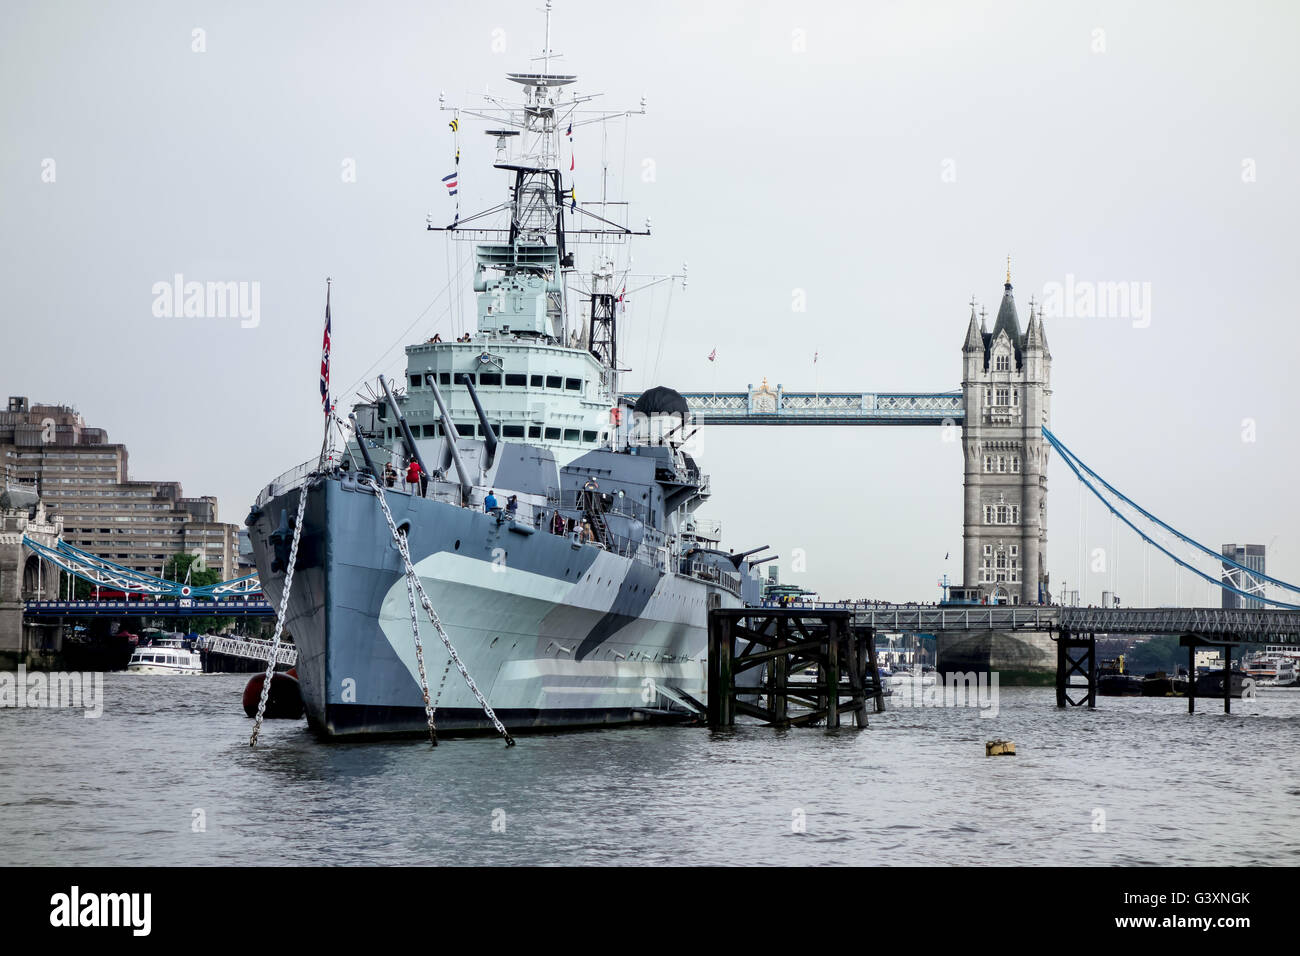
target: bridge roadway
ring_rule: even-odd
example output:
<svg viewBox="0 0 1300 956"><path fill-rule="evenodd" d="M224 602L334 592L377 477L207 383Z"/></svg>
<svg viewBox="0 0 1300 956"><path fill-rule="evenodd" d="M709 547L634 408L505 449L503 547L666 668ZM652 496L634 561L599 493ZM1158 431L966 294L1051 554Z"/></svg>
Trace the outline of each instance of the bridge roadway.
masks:
<svg viewBox="0 0 1300 956"><path fill-rule="evenodd" d="M174 601L29 601L24 604L24 616L30 618L91 617L186 617L209 616L227 617L273 616L275 612L268 601L253 599L229 599L218 602L179 599Z"/></svg>
<svg viewBox="0 0 1300 956"><path fill-rule="evenodd" d="M1157 634L1192 635L1237 643L1300 644L1300 611L1273 609L1249 610L1225 610L1210 608L1097 608L1032 605L953 605L867 604L856 602L785 605L795 609L846 609L853 612L855 624L879 631L928 634L982 630L1010 631L1065 632L1073 634Z"/></svg>
<svg viewBox="0 0 1300 956"><path fill-rule="evenodd" d="M1052 632L1079 634L1176 634L1246 643L1300 644L1300 611L1276 609L1228 610L1209 608L1095 608L1034 605L952 605L874 604L855 602L820 603L783 605L793 609L846 609L853 612L855 623L877 631L927 634L984 630ZM23 612L27 617L136 616L184 617L197 616L269 616L276 613L267 600L226 600L215 602L181 599L161 602L117 601L27 601Z"/></svg>
<svg viewBox="0 0 1300 956"><path fill-rule="evenodd" d="M863 393L831 392L785 392L779 385L774 388L765 385L746 392L681 392L697 423L715 425L904 425L959 426L966 420L962 391L937 392ZM626 393L624 398L634 403L640 393Z"/></svg>

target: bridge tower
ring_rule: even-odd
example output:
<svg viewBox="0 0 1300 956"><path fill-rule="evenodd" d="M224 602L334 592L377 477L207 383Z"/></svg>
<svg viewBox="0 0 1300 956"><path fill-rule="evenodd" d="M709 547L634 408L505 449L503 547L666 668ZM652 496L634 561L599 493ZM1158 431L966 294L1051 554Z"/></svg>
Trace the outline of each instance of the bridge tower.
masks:
<svg viewBox="0 0 1300 956"><path fill-rule="evenodd" d="M58 593L58 574L47 569L43 576L38 558L26 550L22 542L24 536L52 548L63 534L63 516L48 514L34 487L30 490L5 483L0 486L0 669L9 669L19 664L34 665L57 649L58 630L50 634L49 625L25 622L23 615L24 602L42 597L55 598Z"/></svg>
<svg viewBox="0 0 1300 956"><path fill-rule="evenodd" d="M1030 300L1029 324L1022 334L1013 296L1009 260L1004 292L992 331L986 331L983 316L977 317L973 300L963 351L963 392L965 415L963 431L964 485L963 584L994 600L1024 604L1048 601L1046 505L1048 446L1040 427L1050 424L1050 355L1041 317Z"/></svg>

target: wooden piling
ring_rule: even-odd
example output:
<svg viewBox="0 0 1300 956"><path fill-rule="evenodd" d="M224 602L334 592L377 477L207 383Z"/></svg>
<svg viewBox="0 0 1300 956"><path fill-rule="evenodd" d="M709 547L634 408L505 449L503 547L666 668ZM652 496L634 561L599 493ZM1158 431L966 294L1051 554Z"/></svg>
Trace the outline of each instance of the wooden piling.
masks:
<svg viewBox="0 0 1300 956"><path fill-rule="evenodd" d="M709 726L716 728L733 726L737 714L751 715L773 726L799 726L821 723L829 729L840 727L843 712L852 713L856 726L866 726L866 698L869 692L876 700L877 713L883 710L883 691L870 629L856 627L849 609L779 608L718 608L709 610L707 680ZM757 686L736 683L740 677L752 671L764 675L765 681ZM817 676L811 683L790 678L811 672ZM737 698L752 695L767 704L762 706ZM792 714L791 703L802 711Z"/></svg>

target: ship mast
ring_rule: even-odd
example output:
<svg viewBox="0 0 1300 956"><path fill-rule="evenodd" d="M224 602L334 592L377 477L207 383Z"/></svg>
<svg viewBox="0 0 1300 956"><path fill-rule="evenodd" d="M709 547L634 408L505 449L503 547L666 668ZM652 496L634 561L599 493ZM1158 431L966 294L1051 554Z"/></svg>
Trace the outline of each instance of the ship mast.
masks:
<svg viewBox="0 0 1300 956"><path fill-rule="evenodd" d="M573 242L589 242L618 243L633 235L648 235L648 230L637 232L579 205L572 177L566 186L560 155L562 134L572 139L573 128L632 115L633 110L607 111L582 108L596 95L578 95L564 89L576 81L577 75L552 71L551 22L551 0L545 7L545 38L540 57L540 72L507 73L507 79L523 88L522 103L508 103L504 99L485 94L486 106L457 110L457 115L490 120L488 134L496 138L497 157L493 167L512 174L509 200L441 228L429 221L428 230L447 232L451 238L477 241L474 289L479 295L478 330L506 333L567 345L572 341L565 276L574 270ZM616 372L615 295L612 258L602 254L593 273L591 321L584 345L610 373L611 386ZM608 211L602 183L602 212ZM501 213L508 215L508 224L500 225Z"/></svg>

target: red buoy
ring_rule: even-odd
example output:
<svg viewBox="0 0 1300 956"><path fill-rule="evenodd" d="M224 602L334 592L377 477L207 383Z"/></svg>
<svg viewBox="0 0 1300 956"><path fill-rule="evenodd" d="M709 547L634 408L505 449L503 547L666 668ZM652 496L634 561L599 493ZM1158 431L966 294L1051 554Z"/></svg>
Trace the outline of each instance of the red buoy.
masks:
<svg viewBox="0 0 1300 956"><path fill-rule="evenodd" d="M290 676L290 673L277 673L273 676L264 717L268 719L300 719L305 712L299 684L295 676ZM255 718L265 678L265 673L257 673L250 679L243 692L242 705L248 717Z"/></svg>

